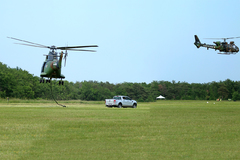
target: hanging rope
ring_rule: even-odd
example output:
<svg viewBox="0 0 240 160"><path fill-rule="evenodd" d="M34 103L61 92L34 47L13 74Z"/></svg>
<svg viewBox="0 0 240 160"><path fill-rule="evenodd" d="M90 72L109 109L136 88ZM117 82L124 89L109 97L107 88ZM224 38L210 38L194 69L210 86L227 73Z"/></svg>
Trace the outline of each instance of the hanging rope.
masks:
<svg viewBox="0 0 240 160"><path fill-rule="evenodd" d="M52 97L57 104L63 107L67 107L65 105L59 104L53 95L52 88L52 82L50 80L50 88L52 96Z"/></svg>

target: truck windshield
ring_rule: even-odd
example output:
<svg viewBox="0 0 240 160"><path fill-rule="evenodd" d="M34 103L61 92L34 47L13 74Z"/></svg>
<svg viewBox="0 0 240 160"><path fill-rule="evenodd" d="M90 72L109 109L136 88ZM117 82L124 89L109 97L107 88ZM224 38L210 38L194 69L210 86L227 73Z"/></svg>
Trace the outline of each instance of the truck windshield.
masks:
<svg viewBox="0 0 240 160"><path fill-rule="evenodd" d="M115 96L114 95L113 99L120 100L121 100L121 97Z"/></svg>

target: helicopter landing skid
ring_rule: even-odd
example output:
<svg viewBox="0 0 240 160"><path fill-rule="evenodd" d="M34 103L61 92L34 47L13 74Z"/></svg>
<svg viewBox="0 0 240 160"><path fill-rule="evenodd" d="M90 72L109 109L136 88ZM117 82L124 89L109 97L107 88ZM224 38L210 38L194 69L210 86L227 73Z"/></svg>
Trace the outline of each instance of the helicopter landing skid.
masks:
<svg viewBox="0 0 240 160"><path fill-rule="evenodd" d="M43 79L44 78L40 79L40 83L44 83L46 81Z"/></svg>
<svg viewBox="0 0 240 160"><path fill-rule="evenodd" d="M59 80L59 85L64 85L64 81L62 81L62 78L60 82Z"/></svg>
<svg viewBox="0 0 240 160"><path fill-rule="evenodd" d="M225 55L229 55L234 53L231 52L221 52L217 54Z"/></svg>
<svg viewBox="0 0 240 160"><path fill-rule="evenodd" d="M40 79L40 83L45 83L45 79L41 78L43 79ZM46 79L46 83L51 83L51 79Z"/></svg>
<svg viewBox="0 0 240 160"><path fill-rule="evenodd" d="M226 53L220 53L222 52L218 53L218 54L225 55L230 55Z"/></svg>

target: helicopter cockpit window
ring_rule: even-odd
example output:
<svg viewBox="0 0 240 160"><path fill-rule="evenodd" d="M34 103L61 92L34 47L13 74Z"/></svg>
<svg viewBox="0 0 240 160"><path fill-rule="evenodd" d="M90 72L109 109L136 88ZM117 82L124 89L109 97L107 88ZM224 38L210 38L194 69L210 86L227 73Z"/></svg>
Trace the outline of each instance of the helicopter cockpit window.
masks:
<svg viewBox="0 0 240 160"><path fill-rule="evenodd" d="M51 54L48 55L48 60L51 61L53 60L53 55Z"/></svg>

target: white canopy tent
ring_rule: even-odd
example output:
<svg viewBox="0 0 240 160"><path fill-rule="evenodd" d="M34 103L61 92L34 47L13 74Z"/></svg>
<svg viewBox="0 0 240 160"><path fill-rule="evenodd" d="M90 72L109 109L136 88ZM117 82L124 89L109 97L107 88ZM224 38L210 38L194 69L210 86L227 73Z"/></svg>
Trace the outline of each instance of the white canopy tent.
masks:
<svg viewBox="0 0 240 160"><path fill-rule="evenodd" d="M165 96L164 98L161 94L160 96L156 97L156 99L165 99Z"/></svg>

